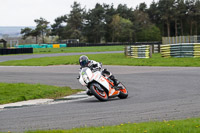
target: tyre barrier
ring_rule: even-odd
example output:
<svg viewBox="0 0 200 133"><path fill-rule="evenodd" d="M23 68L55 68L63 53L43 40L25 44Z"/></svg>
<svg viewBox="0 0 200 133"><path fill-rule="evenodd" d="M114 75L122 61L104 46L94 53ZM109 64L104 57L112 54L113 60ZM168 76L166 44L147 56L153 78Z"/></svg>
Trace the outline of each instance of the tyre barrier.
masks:
<svg viewBox="0 0 200 133"><path fill-rule="evenodd" d="M200 57L200 43L182 43L180 44L173 44L161 45L161 53L162 57L178 57L176 58L189 57L196 58Z"/></svg>
<svg viewBox="0 0 200 133"><path fill-rule="evenodd" d="M148 45L137 45L135 46L125 46L125 55L129 57L136 58L151 58L151 53L150 46Z"/></svg>
<svg viewBox="0 0 200 133"><path fill-rule="evenodd" d="M7 48L5 49L0 49L0 55L14 54L20 54L29 53L33 53L33 48L13 48L9 49L11 48Z"/></svg>

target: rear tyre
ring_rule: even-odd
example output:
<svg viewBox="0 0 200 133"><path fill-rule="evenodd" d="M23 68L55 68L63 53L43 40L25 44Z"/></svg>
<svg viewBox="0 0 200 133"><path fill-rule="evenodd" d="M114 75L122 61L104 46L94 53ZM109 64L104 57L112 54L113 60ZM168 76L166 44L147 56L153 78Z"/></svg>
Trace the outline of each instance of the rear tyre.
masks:
<svg viewBox="0 0 200 133"><path fill-rule="evenodd" d="M97 83L93 83L90 85L90 89L94 96L100 101L107 101L108 99L108 95L107 94L101 86Z"/></svg>
<svg viewBox="0 0 200 133"><path fill-rule="evenodd" d="M124 99L128 97L128 91L125 86L121 83L119 83L118 86L120 89L119 88L120 94L117 96L121 99Z"/></svg>

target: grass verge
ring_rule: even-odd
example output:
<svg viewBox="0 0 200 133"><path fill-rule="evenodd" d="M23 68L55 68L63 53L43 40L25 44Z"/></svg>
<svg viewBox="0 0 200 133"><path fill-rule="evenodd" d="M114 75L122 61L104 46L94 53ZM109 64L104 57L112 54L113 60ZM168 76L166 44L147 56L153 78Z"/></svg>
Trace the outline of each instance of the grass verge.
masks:
<svg viewBox="0 0 200 133"><path fill-rule="evenodd" d="M135 123L120 124L120 125L115 126L111 126L93 127L77 128L69 130L58 130L40 131L29 131L25 133L199 133L200 131L200 118L192 118L190 119L170 121L156 122Z"/></svg>
<svg viewBox="0 0 200 133"><path fill-rule="evenodd" d="M34 48L33 51L34 49L34 54L42 54L57 53L72 53L77 52L75 53L80 52L97 52L112 51L122 51L124 50L124 46L96 46L92 47L74 47L58 48Z"/></svg>
<svg viewBox="0 0 200 133"><path fill-rule="evenodd" d="M90 59L98 61L103 63L103 65L119 65L138 66L167 66L194 67L199 67L200 65L200 58L162 58L160 54L153 54L153 57L149 59L137 59L126 57L125 57L123 53L118 53L116 54L101 54L87 55ZM71 64L72 65L79 64L79 62L78 61L80 56L78 55L74 55L76 56L68 56L50 57L36 58L24 60L9 61L3 62L0 63L1 66L40 66L59 65L67 65Z"/></svg>
<svg viewBox="0 0 200 133"><path fill-rule="evenodd" d="M113 51L124 51L124 46L96 46L92 47L74 47L58 48L34 48L33 50L33 54L45 54L60 53L73 53L88 52L98 52ZM25 54L10 54L6 55L0 55L1 56L22 55L27 55Z"/></svg>
<svg viewBox="0 0 200 133"><path fill-rule="evenodd" d="M53 99L69 95L73 94L80 91L80 90L71 89L68 87L62 87L46 85L38 84L34 84L16 83L0 83L0 104L13 103L13 102L24 101L32 99L48 98L52 98Z"/></svg>

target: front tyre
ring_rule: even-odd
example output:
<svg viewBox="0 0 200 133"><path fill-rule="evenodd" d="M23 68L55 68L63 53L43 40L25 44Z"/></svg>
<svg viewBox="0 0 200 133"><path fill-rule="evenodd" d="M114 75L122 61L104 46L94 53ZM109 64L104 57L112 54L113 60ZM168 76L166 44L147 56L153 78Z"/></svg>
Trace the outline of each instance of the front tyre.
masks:
<svg viewBox="0 0 200 133"><path fill-rule="evenodd" d="M93 83L91 84L90 85L90 90L97 99L101 101L107 101L108 99L108 95L107 94L101 86L97 83Z"/></svg>
<svg viewBox="0 0 200 133"><path fill-rule="evenodd" d="M125 86L121 83L119 83L118 86L120 88L119 91L120 89L120 94L117 96L121 99L124 99L128 97L128 92Z"/></svg>

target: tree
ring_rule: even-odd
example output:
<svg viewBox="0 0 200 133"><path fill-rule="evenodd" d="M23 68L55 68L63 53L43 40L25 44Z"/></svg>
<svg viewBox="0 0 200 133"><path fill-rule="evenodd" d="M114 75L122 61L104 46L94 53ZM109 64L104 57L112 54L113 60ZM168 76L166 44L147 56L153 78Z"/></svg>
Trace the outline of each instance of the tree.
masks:
<svg viewBox="0 0 200 133"><path fill-rule="evenodd" d="M137 41L138 41L137 37L137 33L138 33L143 30L147 28L151 25L152 25L152 24L147 13L144 12L137 9L136 9L133 14L135 19L134 23L133 21L134 36L134 40Z"/></svg>
<svg viewBox="0 0 200 133"><path fill-rule="evenodd" d="M116 10L116 13L120 15L122 18L132 20L130 21L134 21L133 13L133 9L132 8L128 8L126 4L122 5L123 4L119 4Z"/></svg>
<svg viewBox="0 0 200 133"><path fill-rule="evenodd" d="M163 16L161 16L161 12L158 7L158 2L156 2L153 0L153 1L150 5L149 9L147 9L147 12L150 20L154 25L155 23L155 27L156 25L160 30L161 33L164 37L165 33L165 29L167 28L163 27L166 25L164 25L165 21L164 23L161 17Z"/></svg>
<svg viewBox="0 0 200 133"><path fill-rule="evenodd" d="M160 29L154 25L149 25L148 27L144 28L139 32L137 34L137 41L143 42L146 41L161 41L161 37L162 39Z"/></svg>
<svg viewBox="0 0 200 133"><path fill-rule="evenodd" d="M195 35L198 35L198 29L200 26L198 25L200 21L200 0L196 0L195 5L194 9L195 7L195 19L194 17L195 21ZM198 26L199 26L199 27L198 28Z"/></svg>
<svg viewBox="0 0 200 133"><path fill-rule="evenodd" d="M170 37L170 32L171 34L170 27L171 21L173 17L173 12L174 14L173 10L173 6L175 2L174 0L159 0L158 4L158 8L160 12L162 22L165 23L166 23L167 27L167 36Z"/></svg>
<svg viewBox="0 0 200 133"><path fill-rule="evenodd" d="M38 32L42 37L42 42L45 43L44 38L44 36L49 34L50 31L49 30L48 26L49 22L43 18L41 17L40 19L36 19L33 21L35 21L37 25L36 26L36 30L35 28L36 32Z"/></svg>
<svg viewBox="0 0 200 133"><path fill-rule="evenodd" d="M22 37L24 40L30 36L32 36L36 38L36 45L38 42L38 37L40 34L37 30L29 28L30 27L25 27L27 28L21 29L21 34L23 34L23 37Z"/></svg>
<svg viewBox="0 0 200 133"><path fill-rule="evenodd" d="M106 31L105 28L106 23L105 20L105 12L104 7L100 4L97 3L94 9L90 10L89 11L86 16L85 26L84 28L84 32L89 42L93 42L97 43L101 42L102 39L104 39Z"/></svg>
<svg viewBox="0 0 200 133"><path fill-rule="evenodd" d="M140 3L139 8L140 11L146 12L147 8L147 6L145 2L144 3Z"/></svg>
<svg viewBox="0 0 200 133"><path fill-rule="evenodd" d="M114 15L111 23L110 26L112 30L112 42L116 42L114 41L120 42L118 41L125 42L132 41L133 25L131 21L127 19L125 19L119 16L119 14L115 15Z"/></svg>
<svg viewBox="0 0 200 133"><path fill-rule="evenodd" d="M178 1L174 1L176 2L173 4L173 12L174 12L173 16L175 31L175 36L178 36L178 31L177 27L179 12L178 7L178 3L179 5Z"/></svg>
<svg viewBox="0 0 200 133"><path fill-rule="evenodd" d="M112 32L112 42L117 41L119 41L120 34L121 30L121 25L120 20L121 22L121 16L120 18L119 14L115 15L114 15L112 19L112 23L111 21L110 25ZM117 37L117 40L116 39Z"/></svg>
<svg viewBox="0 0 200 133"><path fill-rule="evenodd" d="M31 33L32 33L32 29L28 27L26 27L22 29L21 30L20 34L23 34L22 38L25 39L30 36L32 36Z"/></svg>
<svg viewBox="0 0 200 133"><path fill-rule="evenodd" d="M105 38L106 42L111 42L112 40L112 32L109 32L112 30L110 26L111 22L112 22L113 16L117 14L116 11L116 10L113 5L113 3L111 6L106 4L103 4L103 5L105 12Z"/></svg>
<svg viewBox="0 0 200 133"><path fill-rule="evenodd" d="M81 39L82 35L83 22L85 13L85 9L83 8L81 8L80 4L76 2L73 2L75 3L71 6L72 10L71 10L69 15L67 17L67 26L65 28L66 33L68 37L68 38L73 39Z"/></svg>
<svg viewBox="0 0 200 133"><path fill-rule="evenodd" d="M178 36L177 26L176 22L177 24L176 19L178 21L179 19L180 23L181 35L183 36L184 35L184 31L183 22L185 20L186 12L186 6L184 2L184 0L177 0L176 2L177 4L175 12L175 17L174 15L175 21L175 31L176 29L175 35Z"/></svg>
<svg viewBox="0 0 200 133"><path fill-rule="evenodd" d="M36 41L36 45L38 42L38 38L40 34L40 32L38 30L34 29L32 30L30 35L34 37L35 37Z"/></svg>
<svg viewBox="0 0 200 133"><path fill-rule="evenodd" d="M27 27L23 29L21 29L21 34L23 34L23 39L25 39L30 36L32 36L36 38L36 43L38 43L38 38L41 34L42 36L43 44L44 42L44 36L49 34L50 30L49 32L48 25L50 23L43 18L41 18L39 19L34 20L36 23L37 24L35 29L30 29L32 28Z"/></svg>
<svg viewBox="0 0 200 133"><path fill-rule="evenodd" d="M120 25L121 25L121 29L120 40L122 42L132 42L133 29L133 25L131 21L128 19L121 18Z"/></svg>
<svg viewBox="0 0 200 133"><path fill-rule="evenodd" d="M156 2L154 0L150 5L149 9L147 9L147 11L150 21L155 24L158 25L161 23L160 18L160 12L158 8L158 3L154 3Z"/></svg>
<svg viewBox="0 0 200 133"><path fill-rule="evenodd" d="M55 35L58 36L58 40L65 39L66 39L65 32L65 28L67 20L67 16L65 14L64 16L58 17L55 19L55 23L52 25L51 26L52 30L51 28L51 35Z"/></svg>

